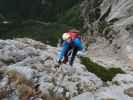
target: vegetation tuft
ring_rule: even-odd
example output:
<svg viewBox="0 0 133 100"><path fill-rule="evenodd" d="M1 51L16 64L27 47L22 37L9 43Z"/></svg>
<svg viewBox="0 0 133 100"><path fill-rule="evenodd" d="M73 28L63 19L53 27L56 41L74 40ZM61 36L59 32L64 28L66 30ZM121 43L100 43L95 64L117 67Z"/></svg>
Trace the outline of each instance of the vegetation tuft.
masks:
<svg viewBox="0 0 133 100"><path fill-rule="evenodd" d="M102 66L97 64L97 63L92 62L88 57L85 57L81 58L82 65L83 64L84 64L89 72L91 72L95 74L104 81L106 82L107 81L111 81L114 76L116 76L116 74L120 73L124 73L124 71L123 71L119 68L113 68L107 69Z"/></svg>

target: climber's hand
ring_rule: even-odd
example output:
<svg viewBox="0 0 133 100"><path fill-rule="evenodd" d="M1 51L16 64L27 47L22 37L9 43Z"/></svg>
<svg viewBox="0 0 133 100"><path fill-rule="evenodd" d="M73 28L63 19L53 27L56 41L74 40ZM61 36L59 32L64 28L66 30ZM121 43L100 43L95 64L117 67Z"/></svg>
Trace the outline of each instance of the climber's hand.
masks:
<svg viewBox="0 0 133 100"><path fill-rule="evenodd" d="M62 58L58 58L57 61L58 63L62 63L64 61L64 57L60 57Z"/></svg>

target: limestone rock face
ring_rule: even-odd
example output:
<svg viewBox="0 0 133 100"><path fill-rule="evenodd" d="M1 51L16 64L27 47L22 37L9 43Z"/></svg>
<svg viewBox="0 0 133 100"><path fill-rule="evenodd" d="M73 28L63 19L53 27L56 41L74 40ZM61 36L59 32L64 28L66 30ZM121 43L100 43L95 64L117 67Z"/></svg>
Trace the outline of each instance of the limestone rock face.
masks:
<svg viewBox="0 0 133 100"><path fill-rule="evenodd" d="M125 95L124 90L130 86L126 85L123 85L119 86L114 85L110 86L108 88L106 87L101 88L96 94L97 99L94 100L126 100L124 99L128 100L132 100L133 98L127 95Z"/></svg>
<svg viewBox="0 0 133 100"><path fill-rule="evenodd" d="M0 62L2 63L1 67L0 92L1 94L1 92L6 93L2 96L0 96L0 98L4 99L5 98L10 98L8 94L13 98L11 100L15 99L16 100L15 98L27 100L31 98L40 98L40 99L44 96L57 96L65 98L70 98L76 96L77 96L82 93L90 91L95 91L95 90L103 85L103 82L97 76L92 73L88 72L85 66L81 64L78 58L76 58L76 60L73 66L71 66L68 64L63 64L58 68L57 69L58 64L56 60L56 59L58 48L52 47L39 42L31 39L23 38L24 39L6 40L0 40Z"/></svg>
<svg viewBox="0 0 133 100"><path fill-rule="evenodd" d="M80 99L85 100L95 100L94 95L89 92L87 92L82 94L81 94L78 96L71 99L72 100L82 100Z"/></svg>
<svg viewBox="0 0 133 100"><path fill-rule="evenodd" d="M128 83L133 84L133 75L131 74L119 74L115 76L112 81L117 83L118 84L130 84Z"/></svg>
<svg viewBox="0 0 133 100"><path fill-rule="evenodd" d="M126 74L119 74L114 77L112 81L106 83L104 82L94 74L90 72L88 72L85 66L81 64L79 58L76 58L73 67L68 64L63 64L59 65L56 60L57 52L59 48L49 46L34 40L25 38L24 39L4 40L0 40L0 47L1 45L0 52L0 58L1 56L0 62L2 63L0 71L0 99L2 100L6 99L11 100L28 100L32 99L39 100L47 99L56 100L67 100L65 99L72 100L117 100L131 100L133 99L132 95L133 79L132 72L130 72Z"/></svg>
<svg viewBox="0 0 133 100"><path fill-rule="evenodd" d="M87 29L87 33L90 37L92 43L89 45L88 50L88 54L87 56L89 57L95 62L107 68L111 68L112 67L116 68L118 67L122 68L125 72L125 74L119 74L115 76L111 82L107 82L107 86L101 88L96 90L92 97L91 93L87 93L86 96L84 93L72 99L76 100L74 99L76 98L78 100L80 97L80 99L89 96L93 98L89 100L92 100L103 100L133 100L132 95L133 75L132 70L133 72L133 12L133 1L131 0L84 0L81 5L81 15L84 19L84 28Z"/></svg>
<svg viewBox="0 0 133 100"><path fill-rule="evenodd" d="M92 59L101 64L109 66L126 66L125 69L129 71L131 71L133 68L132 69L133 63L133 50L132 52L133 46L133 12L133 1L131 0L84 0L81 5L81 9L82 13L81 14L84 18L85 21L84 26L84 27L89 30L87 32L90 36L91 37L94 44L90 45L89 50L90 48L90 57L92 57Z"/></svg>

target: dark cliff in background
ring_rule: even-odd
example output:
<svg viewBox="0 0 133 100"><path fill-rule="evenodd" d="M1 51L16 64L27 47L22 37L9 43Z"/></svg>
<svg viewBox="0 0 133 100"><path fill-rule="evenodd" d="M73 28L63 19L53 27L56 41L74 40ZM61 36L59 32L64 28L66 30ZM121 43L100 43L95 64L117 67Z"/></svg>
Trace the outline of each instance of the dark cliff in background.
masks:
<svg viewBox="0 0 133 100"><path fill-rule="evenodd" d="M3 38L25 37L28 37L45 42L49 40L50 38L52 45L56 45L57 41L57 40L60 36L61 33L71 28L77 28L80 30L82 30L82 23L83 21L81 17L80 16L80 0L70 0L72 1L64 0L0 0L0 37Z"/></svg>
<svg viewBox="0 0 133 100"><path fill-rule="evenodd" d="M5 16L3 17L12 18L28 19L30 18L37 19L41 19L45 21L56 21L57 18L58 20L57 16L61 15L66 12L66 11L74 6L74 5L79 3L79 0L70 0L72 1L64 0L0 0L0 11L1 15Z"/></svg>

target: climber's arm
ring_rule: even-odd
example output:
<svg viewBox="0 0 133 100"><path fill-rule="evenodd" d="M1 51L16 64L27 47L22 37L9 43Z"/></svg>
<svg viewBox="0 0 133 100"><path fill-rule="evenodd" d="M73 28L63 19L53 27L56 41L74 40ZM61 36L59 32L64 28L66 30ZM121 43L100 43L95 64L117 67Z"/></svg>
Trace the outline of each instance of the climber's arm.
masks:
<svg viewBox="0 0 133 100"><path fill-rule="evenodd" d="M63 61L65 56L68 51L70 47L70 44L69 43L65 41L63 44L63 47L59 56L59 60Z"/></svg>

